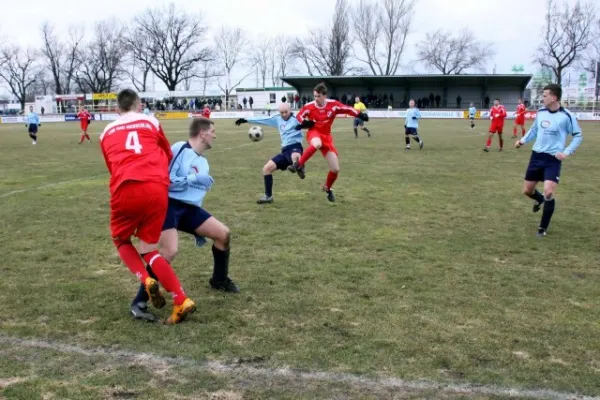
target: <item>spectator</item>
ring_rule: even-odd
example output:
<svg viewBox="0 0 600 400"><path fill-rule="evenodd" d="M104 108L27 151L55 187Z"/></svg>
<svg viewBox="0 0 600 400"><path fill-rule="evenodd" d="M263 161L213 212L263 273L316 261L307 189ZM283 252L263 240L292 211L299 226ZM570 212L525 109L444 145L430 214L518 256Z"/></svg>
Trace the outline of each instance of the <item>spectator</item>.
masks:
<svg viewBox="0 0 600 400"><path fill-rule="evenodd" d="M254 101L252 97L250 96L248 100L249 106L251 110L253 107L253 105Z"/></svg>
<svg viewBox="0 0 600 400"><path fill-rule="evenodd" d="M460 95L458 95L456 99L457 108L461 109L459 108L461 108L461 104L462 100Z"/></svg>
<svg viewBox="0 0 600 400"><path fill-rule="evenodd" d="M243 103L243 108L246 109L247 107L247 103L248 101L246 97L244 97L242 101Z"/></svg>
<svg viewBox="0 0 600 400"><path fill-rule="evenodd" d="M436 104L436 108L439 108L440 107L441 97L439 94L437 96L436 94L435 100Z"/></svg>

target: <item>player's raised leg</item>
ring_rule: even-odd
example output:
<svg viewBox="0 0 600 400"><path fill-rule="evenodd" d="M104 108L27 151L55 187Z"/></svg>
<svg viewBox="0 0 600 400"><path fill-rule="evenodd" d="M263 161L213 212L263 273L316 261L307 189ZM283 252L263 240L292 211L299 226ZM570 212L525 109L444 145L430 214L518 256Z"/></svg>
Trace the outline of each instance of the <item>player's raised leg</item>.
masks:
<svg viewBox="0 0 600 400"><path fill-rule="evenodd" d="M536 181L525 180L523 187L523 193L528 197L534 200L533 211L534 213L539 211L541 207L544 202L544 198L543 194L539 192L536 188L538 182Z"/></svg>
<svg viewBox="0 0 600 400"><path fill-rule="evenodd" d="M212 252L214 260L213 275L209 282L210 286L215 289L233 293L238 293L239 289L233 281L229 277L229 270L230 248L231 234L228 227L214 217L211 216L195 230L196 235L209 238L213 240Z"/></svg>
<svg viewBox="0 0 600 400"><path fill-rule="evenodd" d="M335 197L334 193L332 189L333 185L337 179L340 170L339 165L339 160L337 155L335 151L328 151L326 155L326 159L330 170L327 176L326 182L323 186L323 190L327 193L327 199L331 202L335 202Z"/></svg>
<svg viewBox="0 0 600 400"><path fill-rule="evenodd" d="M306 162L322 147L322 140L318 134L314 135L308 140L310 145L303 153L300 158L287 169L292 172L297 173L301 179L305 179L305 171L304 167Z"/></svg>

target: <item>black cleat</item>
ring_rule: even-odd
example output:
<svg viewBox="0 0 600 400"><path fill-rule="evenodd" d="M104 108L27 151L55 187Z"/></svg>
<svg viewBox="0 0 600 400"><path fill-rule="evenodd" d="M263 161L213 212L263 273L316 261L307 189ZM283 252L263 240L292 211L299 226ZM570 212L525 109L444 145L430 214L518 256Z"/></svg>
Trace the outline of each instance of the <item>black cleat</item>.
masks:
<svg viewBox="0 0 600 400"><path fill-rule="evenodd" d="M537 233L537 237L540 238L542 238L546 236L547 234L546 230L542 228L539 228Z"/></svg>
<svg viewBox="0 0 600 400"><path fill-rule="evenodd" d="M332 189L329 189L324 186L323 187L323 192L324 190L327 194L327 200L331 202L335 202L336 199L334 193Z"/></svg>
<svg viewBox="0 0 600 400"><path fill-rule="evenodd" d="M539 203L538 202L534 202L536 203L534 204L532 210L534 213L538 212L541 208L543 204L543 201Z"/></svg>
<svg viewBox="0 0 600 400"><path fill-rule="evenodd" d="M485 152L489 152L489 149L488 148L484 148L483 151Z"/></svg>
<svg viewBox="0 0 600 400"><path fill-rule="evenodd" d="M238 293L241 291L240 290L234 282L229 278L225 280L220 282L215 282L212 277L209 281L210 287L216 290L219 290L230 293Z"/></svg>
<svg viewBox="0 0 600 400"><path fill-rule="evenodd" d="M420 141L419 144L420 149L423 149L424 145L424 142L422 141Z"/></svg>
<svg viewBox="0 0 600 400"><path fill-rule="evenodd" d="M502 152L503 152L503 149L501 148L497 151Z"/></svg>
<svg viewBox="0 0 600 400"><path fill-rule="evenodd" d="M257 204L269 204L273 203L273 197L271 196L269 197L265 195L258 200L257 199Z"/></svg>
<svg viewBox="0 0 600 400"><path fill-rule="evenodd" d="M148 311L147 304L143 302L139 302L131 305L130 309L130 313L134 319L141 320L149 322L157 322L158 318L155 315Z"/></svg>
<svg viewBox="0 0 600 400"><path fill-rule="evenodd" d="M300 178L301 179L305 179L305 171L303 166L300 166L298 162L297 161L292 164L293 165L288 166L288 171L292 172L293 173L297 173Z"/></svg>

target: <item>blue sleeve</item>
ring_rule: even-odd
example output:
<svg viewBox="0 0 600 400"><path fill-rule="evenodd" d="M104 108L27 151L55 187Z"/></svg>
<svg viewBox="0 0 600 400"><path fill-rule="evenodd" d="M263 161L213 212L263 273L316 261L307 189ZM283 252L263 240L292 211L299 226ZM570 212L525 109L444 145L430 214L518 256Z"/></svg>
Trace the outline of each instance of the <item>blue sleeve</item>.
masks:
<svg viewBox="0 0 600 400"><path fill-rule="evenodd" d="M277 114L270 117L252 117L246 118L247 121L261 125L277 128L279 124L279 114L278 116Z"/></svg>
<svg viewBox="0 0 600 400"><path fill-rule="evenodd" d="M421 115L420 110L417 110L416 113L417 118L420 119L421 119Z"/></svg>
<svg viewBox="0 0 600 400"><path fill-rule="evenodd" d="M540 114L537 114L533 124L527 133L520 141L523 145L533 140L537 137L538 115Z"/></svg>
<svg viewBox="0 0 600 400"><path fill-rule="evenodd" d="M573 138L569 146L562 152L567 155L571 155L578 148L581 143L583 139L582 132L581 128L577 120L573 115L569 114L570 116L570 122L569 126L570 128L568 133L572 135Z"/></svg>

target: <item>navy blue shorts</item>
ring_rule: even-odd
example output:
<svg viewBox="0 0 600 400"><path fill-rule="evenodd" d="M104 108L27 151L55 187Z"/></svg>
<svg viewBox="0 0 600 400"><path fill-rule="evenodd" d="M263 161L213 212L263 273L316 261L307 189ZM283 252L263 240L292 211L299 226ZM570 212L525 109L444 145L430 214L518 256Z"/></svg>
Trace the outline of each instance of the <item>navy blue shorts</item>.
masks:
<svg viewBox="0 0 600 400"><path fill-rule="evenodd" d="M301 143L296 143L282 148L281 153L280 153L271 159L276 165L279 170L286 170L288 166L293 165L292 156L293 153L298 153L303 154L303 148Z"/></svg>
<svg viewBox="0 0 600 400"><path fill-rule="evenodd" d="M418 135L417 128L405 127L405 135Z"/></svg>
<svg viewBox="0 0 600 400"><path fill-rule="evenodd" d="M175 228L179 231L185 232L194 235L196 229L202 225L208 219L213 216L202 208L185 203L178 200L169 198L168 208L162 230L164 231L170 229Z"/></svg>
<svg viewBox="0 0 600 400"><path fill-rule="evenodd" d="M29 124L28 129L28 133L33 134L37 134L38 130L38 125L36 124Z"/></svg>
<svg viewBox="0 0 600 400"><path fill-rule="evenodd" d="M552 155L545 153L540 153L533 151L530 160L525 176L525 180L538 182L549 181L559 182L562 162Z"/></svg>
<svg viewBox="0 0 600 400"><path fill-rule="evenodd" d="M364 126L364 121L360 118L355 117L353 121L353 126L356 127L360 126Z"/></svg>

